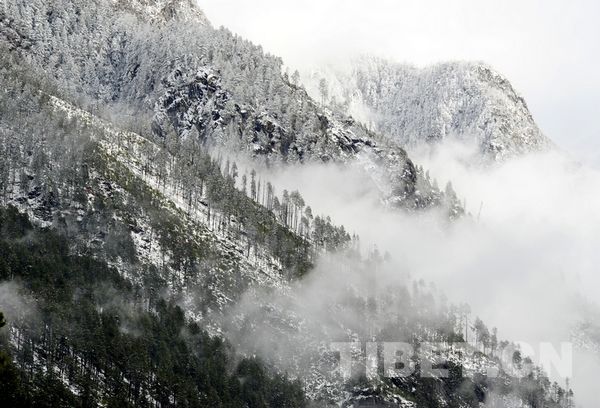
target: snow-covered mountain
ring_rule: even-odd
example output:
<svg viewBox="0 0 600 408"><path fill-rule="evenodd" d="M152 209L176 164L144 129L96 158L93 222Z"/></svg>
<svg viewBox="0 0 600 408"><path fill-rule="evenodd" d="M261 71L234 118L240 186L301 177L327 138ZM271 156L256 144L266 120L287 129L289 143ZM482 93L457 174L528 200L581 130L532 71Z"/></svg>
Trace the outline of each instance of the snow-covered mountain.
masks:
<svg viewBox="0 0 600 408"><path fill-rule="evenodd" d="M164 138L171 131L185 139L191 131L204 143L242 153L253 159L272 164L323 162L356 162L372 175L373 182L381 190L383 202L412 210L443 206L455 217L463 211L455 197L435 188L422 169L414 165L403 149L372 132L350 118L320 106L301 88L293 84L282 73L282 62L277 58L263 53L262 49L222 29L213 29L198 11L197 18L186 22L173 18L157 25L152 19L167 7L171 10L188 9L190 2L135 2L124 10L121 2L97 2L95 14L78 12L78 2L47 4L41 1L19 6L9 4L4 13L22 17L19 21L13 17L4 17L1 29L9 43L62 84L63 89L77 98L84 95L109 107L121 104L118 110L133 116L145 115L153 133ZM59 27L72 26L78 29L63 31ZM132 10L143 10L133 15L129 14Z"/></svg>
<svg viewBox="0 0 600 408"><path fill-rule="evenodd" d="M501 160L525 153L550 148L551 143L542 133L536 124L524 100L515 90L507 79L492 68L482 63L460 62L444 63L422 68L396 63L373 57L360 57L343 67L323 69L306 76L307 87L316 98L324 95L335 106L367 124L375 131L390 137L409 149L425 143L437 143L449 138L476 142L484 156L496 160Z"/></svg>
<svg viewBox="0 0 600 408"><path fill-rule="evenodd" d="M386 204L406 214L432 209L442 210L445 221L464 212L450 186L442 192L396 143L338 111L314 101L302 87L282 73L282 61L223 29L214 29L191 1L36 0L7 4L0 8L0 252L0 279L39 311L33 317L14 307L10 343L27 391L33 399L56 396L55 406L193 406L302 407L306 406L479 407L496 394L504 406L522 406L532 401L552 408L565 406L569 397L554 398L561 389L538 370L528 378L519 378L499 360L499 339L480 320L470 326L468 309L446 305L436 291L396 271L386 271L396 279L376 293L363 290L390 266L376 250L361 252L359 241L325 215L314 214L299 191L281 191L254 171L253 165L274 173L283 166L330 162L363 169ZM478 342L460 350L449 348L449 378L366 379L359 375L348 380L331 367L338 361L332 342L378 341L391 337L416 344L429 341L452 343L475 337ZM248 161L243 171L228 155ZM499 377L485 378L489 369L499 370ZM324 280L317 264L330 273ZM14 305L0 298L2 308Z"/></svg>

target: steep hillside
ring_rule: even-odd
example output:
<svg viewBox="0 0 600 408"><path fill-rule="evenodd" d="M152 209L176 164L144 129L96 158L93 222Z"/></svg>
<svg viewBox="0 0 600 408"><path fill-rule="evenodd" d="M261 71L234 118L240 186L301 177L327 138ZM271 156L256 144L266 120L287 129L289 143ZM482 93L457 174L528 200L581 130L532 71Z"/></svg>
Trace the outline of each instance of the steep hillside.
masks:
<svg viewBox="0 0 600 408"><path fill-rule="evenodd" d="M11 325L0 343L0 376L17 385L12 393L0 388L0 399L22 391L24 406L176 406L273 407L382 405L392 407L478 407L497 398L505 406L566 406L565 393L537 367L524 376L500 358L504 350L521 363L520 354L477 319L473 322L467 308L448 305L437 291L394 270L377 250L361 251L358 238L311 210L298 191L281 191L252 171L252 163L268 163L272 172L289 163L331 161L365 167L389 204L411 210L441 207L455 217L462 211L452 190L440 192L404 152L345 116L322 107L280 73L281 62L224 30L212 30L198 10L190 20L178 18L177 10L187 10L189 2L64 1L10 4L3 8L0 74L0 305ZM375 342L378 360L384 340L406 341L420 351L426 341L446 344L448 377L422 378L420 364L409 377L367 378L363 349L356 351L358 364L347 374L333 345L339 342ZM241 151L254 160L245 172L219 153ZM437 361L437 354L423 348L422 361ZM384 276L393 277L386 285L375 285ZM474 338L463 346L453 344Z"/></svg>
<svg viewBox="0 0 600 408"><path fill-rule="evenodd" d="M195 407L218 406L250 406L258 401L264 406L305 407L305 401L300 383L272 373L257 359L236 357L231 347L217 337L212 337L196 323L186 318L182 309L173 299L165 299L155 295L140 296L140 292L149 289L134 284L105 263L88 255L69 254L69 241L52 231L35 227L13 208L0 209L0 278L18 280L19 284L13 284L13 296L23 296L31 309L8 310L12 319L10 333L0 333L0 402L5 406L17 407L136 406L186 406ZM8 341L12 346L16 363L7 362L3 350Z"/></svg>
<svg viewBox="0 0 600 408"><path fill-rule="evenodd" d="M449 138L476 142L483 155L494 160L502 160L528 152L549 148L552 144L540 131L527 107L526 102L514 89L506 78L485 64L461 62L440 64L424 68L418 68L369 57L355 59L349 67L315 73L308 79L310 92L317 96L324 90L332 103L370 126L375 131L387 135L409 149L424 143L436 143Z"/></svg>
<svg viewBox="0 0 600 408"><path fill-rule="evenodd" d="M456 199L434 188L422 170L411 161L403 149L378 137L351 119L321 107L282 73L281 60L264 54L260 48L224 30L214 30L200 18L189 20L172 19L156 25L144 7L135 4L124 12L120 2L74 0L54 3L39 0L25 4L9 4L4 9L0 31L9 45L55 78L72 99L82 101L91 111L104 110L106 114L131 115L136 125L153 123L152 132L163 140L170 133L185 140L191 132L205 144L233 149L252 158L272 164L319 162L356 162L373 176L374 184L381 190L383 202L409 209L419 209L444 206L452 217L463 213ZM189 1L168 3L171 8L188 7ZM164 2L152 2L157 7Z"/></svg>
<svg viewBox="0 0 600 408"><path fill-rule="evenodd" d="M142 406L150 404L204 406L232 399L234 407L244 405L240 399L272 398L278 402L263 402L268 406L277 406L288 398L268 386L258 395L221 384L219 390L205 396L210 387L199 382L170 363L201 365L193 369L211 377L210 370L194 361L192 349L208 342L216 354L216 373L251 370L252 375L262 376L267 367L252 360L241 363L236 355L228 356L230 346L222 343L222 317L249 289L272 289L285 294L290 282L309 272L316 255L350 245L350 235L327 220L307 213L304 224L293 223L299 210L296 201L278 197L273 187L269 188L269 204L261 205L262 198L235 187L237 174L200 150L180 161L164 148L134 133L126 132L48 93L60 91L44 80L43 74L29 70L23 61L4 53L3 57L0 129L2 150L0 188L3 207L8 206L0 219L0 229L5 232L0 246L2 285L15 285L11 297L25 299L44 313L30 315L2 295L0 305L12 320L10 341L18 368L23 371L28 397L58 393L55 403L61 406L108 404ZM144 366L121 364L111 350L124 348L160 359ZM272 377L280 385L295 394L293 406L302 406L303 394L289 381ZM154 351L169 341L186 350L176 356ZM176 326L153 337L152 328L174 317ZM152 339L146 345L135 344L142 332ZM186 331L191 330L200 344L190 344ZM186 392L176 385L177 381L191 381ZM119 377L129 385L127 389L115 389ZM102 333L90 338L90 326ZM39 321L50 330L40 334ZM44 252L50 258L42 262Z"/></svg>

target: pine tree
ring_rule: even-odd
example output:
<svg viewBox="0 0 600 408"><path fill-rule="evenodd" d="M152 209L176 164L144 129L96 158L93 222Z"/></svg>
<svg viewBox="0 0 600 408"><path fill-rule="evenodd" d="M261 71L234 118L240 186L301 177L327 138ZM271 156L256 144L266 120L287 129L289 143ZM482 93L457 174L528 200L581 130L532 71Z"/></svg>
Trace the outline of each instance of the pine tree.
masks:
<svg viewBox="0 0 600 408"><path fill-rule="evenodd" d="M319 83L319 93L320 91L322 105L325 105L328 98L328 84L326 79L322 77Z"/></svg>
<svg viewBox="0 0 600 408"><path fill-rule="evenodd" d="M268 210L273 210L273 200L274 192L272 184L269 182L267 182L267 201L266 206Z"/></svg>
<svg viewBox="0 0 600 408"><path fill-rule="evenodd" d="M300 75L298 71L299 70L295 70L291 77L291 83L296 87L298 87L300 83Z"/></svg>
<svg viewBox="0 0 600 408"><path fill-rule="evenodd" d="M252 168L250 175L251 177L250 182L250 186L251 198L255 201L257 201L257 195L256 176L256 171L253 169Z"/></svg>
<svg viewBox="0 0 600 408"><path fill-rule="evenodd" d="M247 177L245 173L242 177L242 187L241 191L245 194L243 195L247 195Z"/></svg>
<svg viewBox="0 0 600 408"><path fill-rule="evenodd" d="M235 185L236 181L236 180L238 176L238 168L236 163L234 161L231 167L231 176L234 182Z"/></svg>

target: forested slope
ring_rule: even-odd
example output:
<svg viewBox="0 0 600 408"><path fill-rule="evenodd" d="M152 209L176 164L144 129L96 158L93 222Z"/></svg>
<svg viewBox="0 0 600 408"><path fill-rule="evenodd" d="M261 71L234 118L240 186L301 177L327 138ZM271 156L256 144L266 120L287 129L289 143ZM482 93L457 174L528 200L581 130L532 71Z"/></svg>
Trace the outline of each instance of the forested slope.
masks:
<svg viewBox="0 0 600 408"><path fill-rule="evenodd" d="M222 29L214 29L201 18L184 21L178 18L162 19L158 25L153 17L107 1L78 0L50 3L40 1L6 4L0 29L6 42L28 60L54 77L71 100L78 100L96 114L124 119L138 126L147 126L156 137L167 139L171 136L180 139L197 138L205 144L243 152L256 159L270 163L301 162L358 162L372 177L385 202L405 208L418 209L445 206L454 217L463 211L457 201L434 188L422 169L414 165L402 149L369 132L359 123L319 105L308 96L304 90L282 73L281 59L263 53L262 49ZM171 2L171 7L186 7L187 2Z"/></svg>
<svg viewBox="0 0 600 408"><path fill-rule="evenodd" d="M468 309L446 304L435 290L403 274L377 292L363 291L389 263L375 250L361 250L358 238L310 208L299 191L280 191L251 168L267 164L272 172L287 164L332 161L347 165L362 165L380 189L384 203L411 212L437 208L448 218L460 216L463 211L453 191L440 192L403 150L348 118L313 101L300 86L281 73L281 61L225 30L214 30L188 1L75 1L11 3L1 8L0 97L0 231L2 307L12 327L5 328L3 354L1 375L10 378L11 392L0 393L26 405L125 406L341 406L368 402L407 407L477 407L491 395L499 395L506 406L565 406L565 394L538 369L522 379L500 365L498 337L481 322L470 328ZM475 330L478 342L463 355L453 355L450 378L422 379L418 374L401 380L366 380L360 374L345 382L336 368L331 342L401 340L417 345L430 341L452 344ZM244 153L251 163L242 171L227 153ZM491 366L502 370L497 380L483 376ZM32 308L11 308L11 299Z"/></svg>
<svg viewBox="0 0 600 408"><path fill-rule="evenodd" d="M63 407L100 405L113 407L136 406L244 406L299 407L305 404L301 385L281 376L270 374L259 360L237 358L230 346L219 338L211 337L196 323L186 318L183 310L172 300L164 299L158 294L149 294L146 288L134 285L105 263L86 255L70 255L68 241L50 230L35 228L13 206L0 211L0 279L19 282L21 295L35 304L34 309L24 315L11 329L10 339L14 346L14 357L22 375L7 362L3 360L0 375L5 379L0 385L0 398L11 406L42 406ZM24 310L12 311L15 316ZM4 332L3 342L9 340Z"/></svg>

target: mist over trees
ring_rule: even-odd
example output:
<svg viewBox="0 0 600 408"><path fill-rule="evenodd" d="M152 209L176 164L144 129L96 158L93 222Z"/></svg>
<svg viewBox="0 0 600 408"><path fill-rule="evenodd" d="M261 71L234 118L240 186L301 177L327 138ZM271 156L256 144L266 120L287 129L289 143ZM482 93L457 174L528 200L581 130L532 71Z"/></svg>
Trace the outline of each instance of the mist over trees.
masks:
<svg viewBox="0 0 600 408"><path fill-rule="evenodd" d="M424 209L440 205L449 206L452 217L462 214L459 203L446 204L442 192L433 188L422 172L418 171L403 150L381 135L370 132L361 124L334 111L324 110L313 101L304 90L282 73L282 60L264 53L262 49L224 29L215 29L205 24L184 24L177 19L166 19L137 13L130 15L131 10L120 4L114 5L96 1L84 8L85 1L66 1L50 5L39 0L32 3L8 5L4 12L11 17L6 29L11 47L18 43L14 36L37 39L27 47L29 60L52 75L66 95L93 113L131 123L133 131L143 134L153 134L163 139L187 138L194 128L201 142L241 151L269 163L281 162L346 161L363 151L365 158L373 155L374 165L393 170L393 174L380 173L375 175L391 187L386 198L391 204L412 209ZM59 22L78 28L68 33L54 27ZM115 12L115 6L121 15L114 21L110 18ZM83 67L68 61L88 61ZM91 48L99 51L92 56L86 51Z"/></svg>
<svg viewBox="0 0 600 408"><path fill-rule="evenodd" d="M496 382L478 375L462 377L462 363L451 363L452 376L442 381L424 381L416 375L404 381L370 383L359 378L320 388L318 366L296 364L302 355L281 366L248 347L268 333L295 346L311 346L309 359L332 359L319 343L327 339L401 339L416 344L432 341L450 343L474 338L473 354L494 362L499 344L498 333L473 316L468 307L447 305L425 282L407 279L380 292L363 292L386 262L386 255L359 247L359 239L327 215L317 214L297 189L278 189L259 171L218 152L242 153L249 162L273 171L289 163L366 161L376 183L381 181L384 205L412 213L437 207L448 221L465 214L451 183L442 191L423 168L412 163L403 149L350 118L325 106L329 95L327 83L323 83L321 104L315 103L299 84L299 74L282 74L282 61L230 32L203 24L184 24L181 19L140 13L134 8L147 2L111 2L87 0L35 1L8 3L0 12L0 202L0 279L21 284L18 295L34 299L38 315L9 322L0 354L1 399L26 406L145 406L302 407L310 403L334 404L366 393L377 399L393 395L424 406L479 406L492 391L523 400L531 406L568 407L570 396L538 370L522 380L505 374ZM340 291L329 291L318 272L323 259ZM226 318L245 343L230 342L222 321ZM319 316L303 314L319 304ZM322 286L313 294L311 283ZM288 373L282 366L299 369Z"/></svg>
<svg viewBox="0 0 600 408"><path fill-rule="evenodd" d="M11 401L12 395L21 393L15 406L93 406L103 403L110 406L184 405L189 406L285 406L298 407L306 405L299 384L279 375L271 376L258 359L237 359L228 344L207 334L197 324L186 319L183 310L175 303L151 295L147 298L140 296L141 288L133 286L114 269L88 256L73 256L68 254L68 243L54 232L34 228L23 215L10 207L0 213L0 252L5 260L0 269L0 279L7 279L8 270L13 277L21 279L24 295L37 296L41 325L27 319L13 326L14 357L22 374L15 376L16 370L5 354L0 354L0 375L3 379L0 400ZM25 385L25 389L8 390L10 383ZM71 389L66 389L64 383L71 384ZM252 381L242 381L249 376Z"/></svg>

